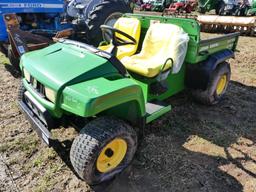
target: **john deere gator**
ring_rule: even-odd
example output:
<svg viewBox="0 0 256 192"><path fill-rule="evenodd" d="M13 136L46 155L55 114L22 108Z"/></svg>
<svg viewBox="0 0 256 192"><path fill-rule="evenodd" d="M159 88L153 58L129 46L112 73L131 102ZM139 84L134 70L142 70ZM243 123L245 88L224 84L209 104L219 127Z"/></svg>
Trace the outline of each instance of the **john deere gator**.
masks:
<svg viewBox="0 0 256 192"><path fill-rule="evenodd" d="M234 58L239 33L234 33L211 39L201 40L199 24L195 20L191 19L150 16L135 14L126 14L117 21L113 27L104 25L100 27L108 43L97 48L92 46L74 41L63 39L46 48L24 54L21 59L20 68L23 74L22 82L19 92L19 103L21 108L42 140L51 147L55 144L51 134L51 130L61 125L62 120L71 124L79 122L80 132L73 142L70 153L70 159L74 169L81 178L90 184L97 184L110 179L123 170L131 163L137 148L140 136L147 124L157 119L161 116L171 111L171 104L164 101L186 89L191 91L196 100L209 105L217 104L223 96L228 86L231 73L228 59Z"/></svg>

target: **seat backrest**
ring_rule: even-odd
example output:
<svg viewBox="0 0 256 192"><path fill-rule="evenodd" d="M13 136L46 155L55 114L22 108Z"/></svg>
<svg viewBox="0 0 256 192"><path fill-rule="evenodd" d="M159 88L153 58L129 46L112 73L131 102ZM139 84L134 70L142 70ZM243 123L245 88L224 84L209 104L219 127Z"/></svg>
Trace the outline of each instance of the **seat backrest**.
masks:
<svg viewBox="0 0 256 192"><path fill-rule="evenodd" d="M173 65L173 70L179 71L184 61L186 55L189 38L188 34L184 32L183 28L173 24L155 23L149 27L142 46L142 49L139 55L143 55L143 58L151 60L151 64L155 59L155 65L163 65L168 58L172 58L174 62ZM166 65L169 67L172 65Z"/></svg>
<svg viewBox="0 0 256 192"><path fill-rule="evenodd" d="M114 28L119 29L119 30L124 32L131 36L135 39L137 43L134 45L128 45L120 46L118 47L117 56L118 59L121 59L126 56L131 56L135 54L137 50L140 38L141 30L141 24L139 19L135 18L124 18L122 17L118 19L114 25ZM99 49L109 52L111 52L113 47L112 43L108 45L104 45L99 47ZM130 41L125 37L119 34L116 34L119 38Z"/></svg>
<svg viewBox="0 0 256 192"><path fill-rule="evenodd" d="M140 37L141 29L141 25L140 21L136 18L126 18L122 17L118 19L114 25L114 29L115 28L121 31L122 31L131 36L137 41L137 45L135 46L138 46L139 39ZM127 38L119 34L117 36L125 40L127 40Z"/></svg>

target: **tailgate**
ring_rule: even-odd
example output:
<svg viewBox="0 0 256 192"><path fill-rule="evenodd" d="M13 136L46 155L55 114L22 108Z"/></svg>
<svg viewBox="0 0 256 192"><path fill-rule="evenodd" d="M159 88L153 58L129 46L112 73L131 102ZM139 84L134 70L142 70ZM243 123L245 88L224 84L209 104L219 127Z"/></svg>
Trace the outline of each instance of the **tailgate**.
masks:
<svg viewBox="0 0 256 192"><path fill-rule="evenodd" d="M214 53L224 50L230 50L235 51L240 33L238 32L234 33L229 34L214 38L212 38L200 41L197 54L197 62L203 61L203 60L207 59L208 56L213 54Z"/></svg>

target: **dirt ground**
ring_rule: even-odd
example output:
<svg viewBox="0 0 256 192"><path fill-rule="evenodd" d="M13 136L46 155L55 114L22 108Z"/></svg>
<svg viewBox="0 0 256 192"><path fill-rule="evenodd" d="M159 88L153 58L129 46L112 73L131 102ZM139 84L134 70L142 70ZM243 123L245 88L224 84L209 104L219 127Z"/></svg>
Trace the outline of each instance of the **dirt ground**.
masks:
<svg viewBox="0 0 256 192"><path fill-rule="evenodd" d="M211 107L204 106L193 102L186 92L166 101L173 106L173 110L158 120L146 127L146 135L139 148L132 165L111 182L100 186L90 187L78 178L71 167L69 159L69 151L72 140L76 134L72 128L66 129L62 128L54 131L54 136L62 141L53 148L49 148L43 143L39 139L19 110L16 102L17 91L19 84L19 79L14 77L7 59L0 55L0 169L0 191L51 191L55 192L64 191L76 191L83 192L87 191L138 192L144 191L151 192L157 191L162 192L168 191L183 192L189 191L202 192L208 191L213 192L256 192L256 38L241 37L236 55L236 60L230 60L233 74L232 81L225 97L218 105Z"/></svg>

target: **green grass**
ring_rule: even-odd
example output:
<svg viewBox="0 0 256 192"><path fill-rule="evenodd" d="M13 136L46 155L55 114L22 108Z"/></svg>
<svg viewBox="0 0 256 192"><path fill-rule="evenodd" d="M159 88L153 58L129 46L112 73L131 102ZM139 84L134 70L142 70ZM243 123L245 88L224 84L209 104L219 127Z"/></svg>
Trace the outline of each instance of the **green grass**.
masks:
<svg viewBox="0 0 256 192"><path fill-rule="evenodd" d="M0 152L7 152L12 150L17 151L21 151L23 152L28 156L37 148L38 140L34 135L30 135L25 138L20 138L15 140L11 142L1 144L0 147Z"/></svg>
<svg viewBox="0 0 256 192"><path fill-rule="evenodd" d="M57 154L53 149L49 148L45 148L45 149L39 152L39 153L32 163L33 165L33 167L40 167L45 163L46 163L50 160L52 160L56 158L57 156Z"/></svg>
<svg viewBox="0 0 256 192"><path fill-rule="evenodd" d="M52 179L55 173L57 173L62 167L62 165L58 163L56 164L52 164L49 168L44 175L38 182L38 184L34 190L36 192L43 192L48 190L52 188L58 181L57 181L53 179Z"/></svg>
<svg viewBox="0 0 256 192"><path fill-rule="evenodd" d="M5 57L1 52L0 54L0 64L9 64L9 59Z"/></svg>

